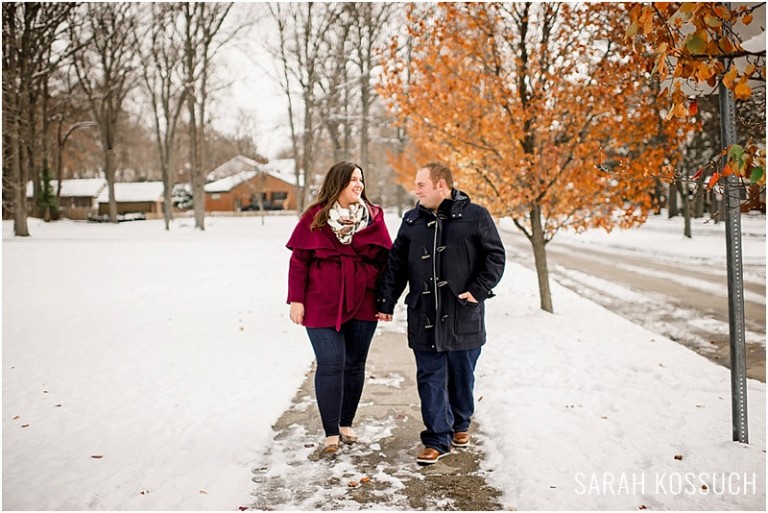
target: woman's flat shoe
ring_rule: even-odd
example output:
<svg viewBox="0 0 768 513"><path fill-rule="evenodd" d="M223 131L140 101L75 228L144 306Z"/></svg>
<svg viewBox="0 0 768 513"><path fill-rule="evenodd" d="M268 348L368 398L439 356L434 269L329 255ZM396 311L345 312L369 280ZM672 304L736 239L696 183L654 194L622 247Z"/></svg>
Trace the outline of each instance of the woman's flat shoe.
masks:
<svg viewBox="0 0 768 513"><path fill-rule="evenodd" d="M338 444L329 444L324 446L321 452L321 456L324 457L332 457L336 455L338 451Z"/></svg>
<svg viewBox="0 0 768 513"><path fill-rule="evenodd" d="M340 438L341 442L342 442L349 445L349 444L353 444L357 442L358 438L356 435L348 435L340 434Z"/></svg>

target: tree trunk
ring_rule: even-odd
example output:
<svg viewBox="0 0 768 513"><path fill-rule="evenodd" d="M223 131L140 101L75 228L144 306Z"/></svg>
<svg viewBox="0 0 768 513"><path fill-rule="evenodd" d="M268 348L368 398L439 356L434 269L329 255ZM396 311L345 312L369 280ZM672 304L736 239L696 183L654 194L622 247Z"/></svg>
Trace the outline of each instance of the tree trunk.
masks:
<svg viewBox="0 0 768 513"><path fill-rule="evenodd" d="M13 157L12 160L12 167L14 179L13 189L14 201L14 235L28 237L29 235L27 220L26 183L26 178L23 165L21 161L22 146L19 140L18 121L13 122L16 128L11 136ZM18 119L15 113L11 115Z"/></svg>
<svg viewBox="0 0 768 513"><path fill-rule="evenodd" d="M171 183L169 170L170 164L169 160L166 157L161 163L161 167L162 179L164 186L163 196L164 200L163 210L164 220L164 226L166 231L170 231L170 224L172 217L172 190L173 184Z"/></svg>
<svg viewBox="0 0 768 513"><path fill-rule="evenodd" d="M13 131L12 135L14 156L12 166L14 173L14 234L17 236L29 236L27 218L28 212L26 196L27 172L27 167L25 163L25 152L27 144L24 140L27 131L23 129L21 117L24 109L30 107L23 102L28 97L23 91L17 91L15 105L16 109L10 114L13 118Z"/></svg>
<svg viewBox="0 0 768 513"><path fill-rule="evenodd" d="M669 189L668 210L668 218L676 217L679 213L678 200L678 194L677 190L678 184L677 180L676 180L670 184Z"/></svg>
<svg viewBox="0 0 768 513"><path fill-rule="evenodd" d="M302 204L307 204L309 201L309 196L313 181L312 179L314 166L312 160L313 156L312 139L312 132L313 128L312 121L314 106L309 103L309 98L311 93L305 94L304 118L302 140L302 168L304 173L305 181L303 192Z"/></svg>
<svg viewBox="0 0 768 513"><path fill-rule="evenodd" d="M189 139L190 147L189 151L190 171L193 199L193 206L195 221L195 227L204 230L204 225L200 225L201 212L204 208L204 197L202 197L204 192L198 167L198 145L197 124L195 108L195 101L193 93L190 93L190 97L188 100L189 122Z"/></svg>
<svg viewBox="0 0 768 513"><path fill-rule="evenodd" d="M684 236L688 238L692 238L691 229L691 211L692 203L689 192L690 191L686 190L688 186L679 182L680 192L682 203L682 211L684 219Z"/></svg>
<svg viewBox="0 0 768 513"><path fill-rule="evenodd" d="M195 203L195 212L196 226L201 230L205 230L205 194L204 187L206 180L207 159L206 150L206 139L205 135L206 127L206 122L205 117L206 113L208 72L210 66L208 45L211 40L206 41L204 48L200 93L200 110L199 129L197 133L199 175L198 180L199 193L200 199L199 203Z"/></svg>
<svg viewBox="0 0 768 513"><path fill-rule="evenodd" d="M109 218L111 223L117 223L117 207L115 193L116 163L114 157L114 133L116 121L110 107L107 107L107 113L104 117L104 134L102 139L103 147L103 153L104 171L108 186L109 198Z"/></svg>
<svg viewBox="0 0 768 513"><path fill-rule="evenodd" d="M693 207L693 217L698 219L704 217L705 198L704 189L702 186L703 184L698 187L694 198Z"/></svg>
<svg viewBox="0 0 768 513"><path fill-rule="evenodd" d="M546 242L544 236L544 232L541 220L541 207L538 205L534 205L530 213L532 230L530 239L533 249L538 281L540 296L540 306L542 310L553 313L553 308L549 280L546 252L545 248Z"/></svg>
<svg viewBox="0 0 768 513"><path fill-rule="evenodd" d="M57 140L56 165L56 171L57 185L56 196L57 204L60 205L63 176L63 151L62 130L63 120L61 115L58 121L56 142Z"/></svg>

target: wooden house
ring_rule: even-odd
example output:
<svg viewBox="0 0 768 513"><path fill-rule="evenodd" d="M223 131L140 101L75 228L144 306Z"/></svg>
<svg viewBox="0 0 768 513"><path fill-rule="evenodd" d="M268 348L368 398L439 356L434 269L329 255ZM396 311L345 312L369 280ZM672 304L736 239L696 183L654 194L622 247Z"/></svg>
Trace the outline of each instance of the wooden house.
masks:
<svg viewBox="0 0 768 513"><path fill-rule="evenodd" d="M292 171L293 160L289 159L273 161L272 163L263 164L239 155L214 170L208 175L213 181L205 185L205 211L210 212L237 212L251 210L259 210L259 196L264 210L296 210L296 179L285 171L290 167Z"/></svg>
<svg viewBox="0 0 768 513"><path fill-rule="evenodd" d="M159 181L149 182L115 183L115 197L118 215L130 213L141 213L146 214L147 219L163 218L163 183ZM98 198L98 215L109 215L109 192L106 186Z"/></svg>
<svg viewBox="0 0 768 513"><path fill-rule="evenodd" d="M64 217L76 220L85 220L91 215L97 213L98 209L98 197L107 187L107 181L103 178L95 178L93 179L72 179L62 180L61 185L61 193L59 203L60 214ZM27 185L27 198L31 200L32 196L33 181L29 181ZM55 195L58 188L58 180L52 180L50 184Z"/></svg>

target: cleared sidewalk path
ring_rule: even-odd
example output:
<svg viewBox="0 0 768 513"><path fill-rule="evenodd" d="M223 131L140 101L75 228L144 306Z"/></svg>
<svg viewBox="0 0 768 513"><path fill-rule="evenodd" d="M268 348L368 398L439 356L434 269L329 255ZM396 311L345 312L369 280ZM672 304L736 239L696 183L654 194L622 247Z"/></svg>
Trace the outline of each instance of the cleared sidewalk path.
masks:
<svg viewBox="0 0 768 513"><path fill-rule="evenodd" d="M291 406L280 418L273 428L275 432L273 441L253 467L254 493L251 508L263 510L341 510L374 509L416 510L500 510L499 492L488 485L479 464L482 458L482 428L475 421L472 426L473 445L465 449L458 449L432 466L422 467L416 464L415 456L421 447L419 433L423 429L415 380L416 371L412 353L402 334L385 331L380 327L373 341L367 367L365 388L355 423L359 442L350 446L342 445L335 460L318 459L318 455L324 438L314 397L314 370L308 373Z"/></svg>

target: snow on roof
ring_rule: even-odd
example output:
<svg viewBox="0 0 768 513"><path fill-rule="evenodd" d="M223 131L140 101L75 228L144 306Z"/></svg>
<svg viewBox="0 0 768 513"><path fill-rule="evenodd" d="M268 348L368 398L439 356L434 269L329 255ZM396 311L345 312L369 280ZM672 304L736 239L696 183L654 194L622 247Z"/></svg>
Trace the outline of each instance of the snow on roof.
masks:
<svg viewBox="0 0 768 513"><path fill-rule="evenodd" d="M117 202L133 202L162 201L164 187L161 181L153 182L115 183L115 198ZM99 203L107 203L109 200L109 192L106 186L97 199Z"/></svg>
<svg viewBox="0 0 768 513"><path fill-rule="evenodd" d="M234 175L244 171L252 171L260 168L260 164L254 160L242 155L238 155L208 173L207 178L212 181L217 181Z"/></svg>
<svg viewBox="0 0 768 513"><path fill-rule="evenodd" d="M289 159L277 159L271 160L263 166L266 172L275 177L287 182L292 185L296 185L296 179L294 167L294 159L287 158Z"/></svg>
<svg viewBox="0 0 768 513"><path fill-rule="evenodd" d="M230 190L236 186L253 178L258 174L256 171L244 171L207 184L204 187L205 192L215 193L218 192L225 192Z"/></svg>
<svg viewBox="0 0 768 513"><path fill-rule="evenodd" d="M61 197L97 197L107 185L105 178L95 178L93 179L70 179L62 181L62 186ZM26 194L28 198L32 197L33 182L31 180L27 182ZM50 180L51 189L55 192L58 186L58 180Z"/></svg>
<svg viewBox="0 0 768 513"><path fill-rule="evenodd" d="M242 155L238 155L208 173L207 178L212 181L204 187L207 192L223 192L227 191L246 180L252 179L253 175L243 178L243 173L250 172L265 172L274 177L284 181L291 185L296 185L296 180L293 159L280 159L270 160L267 164L263 164ZM236 176L240 177L230 182L226 182L225 180ZM214 183L216 186L212 187Z"/></svg>

